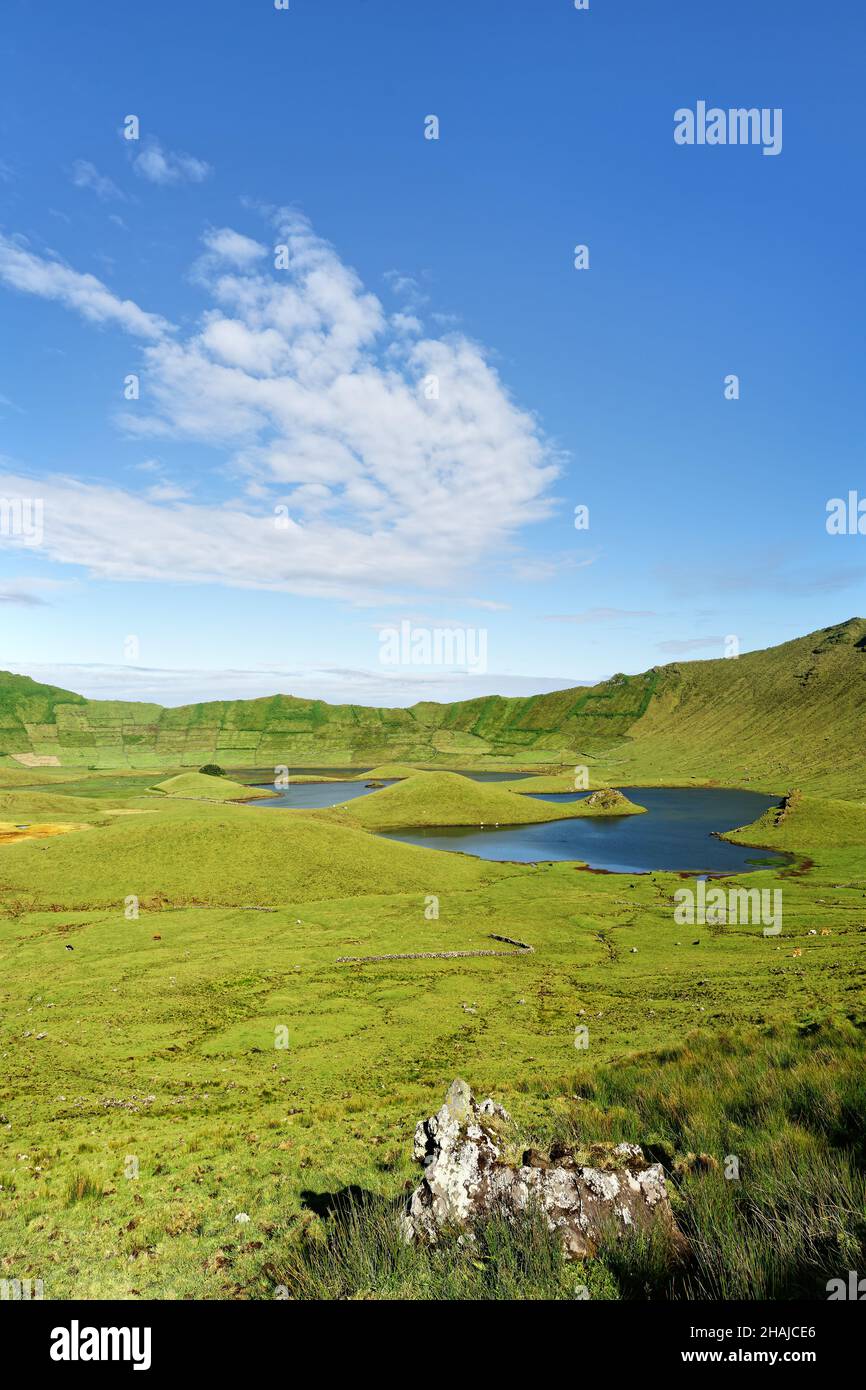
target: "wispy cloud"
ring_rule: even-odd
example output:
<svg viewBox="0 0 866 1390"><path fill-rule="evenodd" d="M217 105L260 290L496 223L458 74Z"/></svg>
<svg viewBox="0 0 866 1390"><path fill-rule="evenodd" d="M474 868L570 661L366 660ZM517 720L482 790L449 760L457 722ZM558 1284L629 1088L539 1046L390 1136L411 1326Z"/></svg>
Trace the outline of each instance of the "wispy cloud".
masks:
<svg viewBox="0 0 866 1390"><path fill-rule="evenodd" d="M116 200L125 201L126 196L110 177L101 174L95 166L90 161L79 159L73 163L70 176L73 183L76 187L92 191L100 199L104 201Z"/></svg>
<svg viewBox="0 0 866 1390"><path fill-rule="evenodd" d="M73 270L59 260L44 258L29 250L24 243L0 234L0 282L21 292L56 301L79 312L88 321L99 324L113 324L136 336L151 340L161 338L171 326L159 315L147 313L131 300L121 300L95 276Z"/></svg>
<svg viewBox="0 0 866 1390"><path fill-rule="evenodd" d="M169 481L164 481L151 486L147 491L148 499L159 502L175 501L187 498L190 494L189 489Z"/></svg>
<svg viewBox="0 0 866 1390"><path fill-rule="evenodd" d="M859 562L833 565L825 568L807 568L793 564L788 554L780 548L776 554L749 557L741 554L737 566L709 570L701 567L664 565L657 568L657 576L675 597L691 596L697 592L740 593L774 592L789 595L805 596L843 591L862 580L866 574L866 564ZM823 517L823 501L817 513Z"/></svg>
<svg viewBox="0 0 866 1390"><path fill-rule="evenodd" d="M544 615L543 621L573 624L591 624L611 622L629 619L637 619L657 616L652 610L628 610L605 607L597 607L574 614Z"/></svg>
<svg viewBox="0 0 866 1390"><path fill-rule="evenodd" d="M384 278L391 291L406 309L413 311L419 311L429 300L429 296L414 276L397 270L390 270L385 273Z"/></svg>
<svg viewBox="0 0 866 1390"><path fill-rule="evenodd" d="M49 599L44 595L67 587L64 581L52 580L40 578L28 578L0 582L0 603L25 607L42 607L49 605Z"/></svg>
<svg viewBox="0 0 866 1390"><path fill-rule="evenodd" d="M343 667L262 667L244 670L228 668L210 670L156 668L128 665L21 664L7 659L8 669L92 698L152 701L169 706L209 700L252 699L280 693L304 698L382 707L404 707L424 700L444 702L477 698L489 695L526 696L593 683L576 679L453 672L431 673L358 669Z"/></svg>
<svg viewBox="0 0 866 1390"><path fill-rule="evenodd" d="M10 591L0 585L0 604L8 604L28 607L45 606L46 600L39 595L22 591Z"/></svg>
<svg viewBox="0 0 866 1390"><path fill-rule="evenodd" d="M657 650L670 654L682 654L709 649L715 649L720 655L724 649L725 637L717 635L702 637L696 637L684 639L673 639L656 643Z"/></svg>
<svg viewBox="0 0 866 1390"><path fill-rule="evenodd" d="M569 551L565 551L541 557L519 557L513 562L511 569L515 578L528 583L545 583L570 570L590 567L598 557L597 551L585 556Z"/></svg>
<svg viewBox="0 0 866 1390"><path fill-rule="evenodd" d="M133 168L138 175L152 183L163 186L185 183L201 183L213 172L209 163L188 154L173 152L164 148L157 139L152 138L144 144L143 150L133 159Z"/></svg>

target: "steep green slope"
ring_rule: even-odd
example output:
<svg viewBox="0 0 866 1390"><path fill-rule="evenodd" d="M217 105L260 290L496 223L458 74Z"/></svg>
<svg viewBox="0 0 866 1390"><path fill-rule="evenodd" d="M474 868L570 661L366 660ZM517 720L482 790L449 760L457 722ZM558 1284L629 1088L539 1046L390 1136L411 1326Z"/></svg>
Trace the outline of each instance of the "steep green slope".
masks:
<svg viewBox="0 0 866 1390"><path fill-rule="evenodd" d="M215 702L165 709L155 705L90 700L7 673L0 678L0 754L35 753L68 765L179 767L214 759L224 766L364 766L401 761L444 767L515 766L551 770L586 763L592 784L716 780L782 793L794 784L811 791L856 798L866 796L866 762L862 755L862 735L866 720L866 620L857 618L767 650L748 653L736 659L675 663L632 676L618 675L591 688L576 688L522 699L493 696L452 704L420 703L408 709L376 709L353 705L338 706L281 695L258 700Z"/></svg>
<svg viewBox="0 0 866 1390"><path fill-rule="evenodd" d="M402 761L467 766L486 761L544 763L569 754L577 736L608 740L623 735L648 706L657 676L652 672L633 677L619 676L596 687L571 689L522 699L493 696L452 704L421 703L408 709L378 709L354 705L334 705L282 695L253 700L214 702L164 709L156 705L86 700L74 695L51 706L48 693L44 698L45 720L13 719L0 732L0 754L32 753L58 757L63 765L196 766L210 758L225 766L377 765ZM25 678L8 676L8 681L35 686Z"/></svg>
<svg viewBox="0 0 866 1390"><path fill-rule="evenodd" d="M627 784L632 778L676 782L699 777L781 792L795 785L815 793L857 798L866 796L866 759L863 752L863 732L866 727L866 620L858 618L767 650L745 654L735 660L700 661L671 665L660 670L654 699L642 719L631 728L628 746L609 750L599 761L598 778Z"/></svg>

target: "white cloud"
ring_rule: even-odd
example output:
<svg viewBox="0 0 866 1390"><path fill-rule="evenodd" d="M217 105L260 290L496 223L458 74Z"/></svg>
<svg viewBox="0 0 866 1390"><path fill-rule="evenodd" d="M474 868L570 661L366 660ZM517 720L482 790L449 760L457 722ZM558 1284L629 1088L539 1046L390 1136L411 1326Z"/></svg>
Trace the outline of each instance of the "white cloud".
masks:
<svg viewBox="0 0 866 1390"><path fill-rule="evenodd" d="M194 183L203 182L212 172L211 167L208 163L193 156L164 149L158 140L150 139L133 161L135 172L150 182L164 186L187 182Z"/></svg>
<svg viewBox="0 0 866 1390"><path fill-rule="evenodd" d="M90 162L79 158L72 165L71 176L72 182L76 187L88 189L95 193L97 197L104 201L113 200L125 200L125 195L113 181L110 177L100 174L97 168Z"/></svg>
<svg viewBox="0 0 866 1390"><path fill-rule="evenodd" d="M285 341L275 329L268 329L260 332L252 331L242 322L236 319L227 319L215 312L206 316L201 341L212 357L227 366L240 368L245 371L257 375L273 375L285 357Z"/></svg>
<svg viewBox="0 0 866 1390"><path fill-rule="evenodd" d="M150 500L159 502L164 501L177 501L187 498L190 494L188 489L168 481L164 481L153 485L147 489L147 496Z"/></svg>
<svg viewBox="0 0 866 1390"><path fill-rule="evenodd" d="M39 497L43 503L43 536L38 548L26 537L6 537L9 548L27 547L28 555L42 554L54 562L82 566L93 578L221 584L242 588L282 590L310 596L351 598L367 602L382 602L397 585L400 596L434 580L430 558L408 539L384 533L379 535L319 521L301 525L291 518L280 528L272 508L254 510L236 504L200 505L182 501L161 503L125 490L59 478L35 480L16 475L0 474L0 497Z"/></svg>
<svg viewBox="0 0 866 1390"><path fill-rule="evenodd" d="M710 648L720 654L724 649L726 638L719 635L699 637L684 639L673 639L656 643L657 649L667 654L685 654Z"/></svg>
<svg viewBox="0 0 866 1390"><path fill-rule="evenodd" d="M30 251L21 242L0 235L0 281L17 290L61 303L76 310L92 323L115 324L133 335L147 339L160 339L171 326L158 315L145 312L131 300L121 300L95 276L73 270L58 260L43 258Z"/></svg>
<svg viewBox="0 0 866 1390"><path fill-rule="evenodd" d="M517 530L549 512L547 490L561 463L533 416L514 402L482 346L461 335L408 338L395 330L379 301L301 215L285 211L272 216L273 239L288 247L289 268L279 272L260 244L229 228L207 231L194 276L212 300L194 329L167 338L163 324L143 350L149 415L142 407L121 417L130 434L212 445L227 454L233 471L244 479L245 500L207 506L167 501L164 505L115 489L55 479L45 486L45 544L52 558L116 578L210 582L344 597L361 602L457 584L471 569L499 560ZM35 272L19 287L65 299L94 319L98 316L80 286L99 293L104 317L128 315L130 332L163 321L111 296L99 282L33 257ZM274 526L276 506L287 508L287 528ZM74 294L51 279L60 273L73 281Z"/></svg>
<svg viewBox="0 0 866 1390"><path fill-rule="evenodd" d="M652 610L627 610L605 607L597 607L575 614L545 615L542 621L584 625L585 624L604 623L624 619L652 617L657 616Z"/></svg>
<svg viewBox="0 0 866 1390"><path fill-rule="evenodd" d="M45 606L51 601L43 595L68 587L64 581L39 578L5 580L0 585L0 604L33 607Z"/></svg>
<svg viewBox="0 0 866 1390"><path fill-rule="evenodd" d="M170 706L210 700L251 699L281 693L308 699L321 699L333 704L350 703L378 707L405 707L420 701L450 702L496 694L523 697L595 682L573 678L498 674L480 675L458 672L429 673L325 667L232 669L150 668L129 665L37 664L4 659L8 669L92 698L151 701Z"/></svg>
<svg viewBox="0 0 866 1390"><path fill-rule="evenodd" d="M255 240L230 228L210 229L204 234L203 240L211 257L216 261L221 261L243 268L250 266L267 255L267 248Z"/></svg>
<svg viewBox="0 0 866 1390"><path fill-rule="evenodd" d="M384 278L393 294L401 301L405 308L412 310L418 310L429 301L429 297L414 276L397 270L390 270L385 273Z"/></svg>
<svg viewBox="0 0 866 1390"><path fill-rule="evenodd" d="M23 590L11 589L3 584L0 588L0 604L7 604L30 607L37 606L44 606L46 601L40 596Z"/></svg>
<svg viewBox="0 0 866 1390"><path fill-rule="evenodd" d="M526 583L545 583L555 579L562 573L577 568L587 568L596 562L599 552L595 551L583 557L573 552L566 551L547 556L535 557L522 557L516 560L513 566L513 572L515 577Z"/></svg>

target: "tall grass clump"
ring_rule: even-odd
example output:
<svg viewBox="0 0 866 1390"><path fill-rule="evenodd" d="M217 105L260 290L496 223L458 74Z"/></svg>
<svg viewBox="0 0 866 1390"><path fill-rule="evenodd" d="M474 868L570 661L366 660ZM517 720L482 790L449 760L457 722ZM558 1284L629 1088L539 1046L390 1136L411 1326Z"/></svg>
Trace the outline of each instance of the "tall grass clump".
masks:
<svg viewBox="0 0 866 1390"><path fill-rule="evenodd" d="M369 1298L391 1300L552 1300L617 1296L616 1285L609 1272L600 1265L567 1263L560 1244L538 1212L530 1212L513 1221L497 1215L479 1223L472 1232L445 1232L436 1247L408 1245L400 1232L398 1219L401 1203L376 1198L348 1201L333 1216L305 1231L290 1247L281 1260L266 1271L267 1279L286 1296L304 1300Z"/></svg>
<svg viewBox="0 0 866 1390"><path fill-rule="evenodd" d="M866 1104L866 1040L860 1029L845 1021L690 1037L684 1045L593 1068L589 1065L567 1079L570 1107L557 1116L539 1142L560 1141L581 1151L598 1141L641 1143L647 1156L663 1164L677 1221L690 1246L685 1259L662 1231L610 1231L593 1260L569 1264L540 1212L488 1218L469 1232L447 1232L435 1247L406 1245L397 1226L401 1202L348 1190L329 1206L331 1214L303 1226L265 1277L291 1299L363 1298L453 1300L621 1299L752 1300L825 1299L827 1280L866 1267L866 1174L863 1163Z"/></svg>
<svg viewBox="0 0 866 1390"><path fill-rule="evenodd" d="M691 1260L674 1270L643 1268L639 1253L611 1243L600 1255L625 1291L644 1291L645 1296L700 1299L772 1299L825 1298L827 1280L866 1266L866 1174L863 1155L866 1130L866 1048L862 1031L847 1021L691 1038L682 1046L597 1069L586 1068L571 1082L576 1099L556 1137L576 1145L600 1139L637 1141L664 1164L678 1223L691 1244Z"/></svg>
<svg viewBox="0 0 866 1390"><path fill-rule="evenodd" d="M82 1201L91 1201L97 1199L101 1194L101 1186L90 1174L79 1171L73 1174L67 1184L65 1197L67 1207Z"/></svg>

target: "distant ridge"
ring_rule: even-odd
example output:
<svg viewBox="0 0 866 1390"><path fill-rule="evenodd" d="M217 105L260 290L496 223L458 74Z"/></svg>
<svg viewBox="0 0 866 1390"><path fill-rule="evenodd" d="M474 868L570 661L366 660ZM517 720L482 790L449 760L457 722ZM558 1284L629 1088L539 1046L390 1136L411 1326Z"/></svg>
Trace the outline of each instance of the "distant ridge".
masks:
<svg viewBox="0 0 866 1390"><path fill-rule="evenodd" d="M58 757L62 766L193 766L212 759L227 767L367 766L395 761L443 767L588 765L594 782L712 780L782 792L791 786L843 796L866 797L866 618L851 619L771 648L728 659L676 662L639 674L526 698L490 696L451 704L423 702L406 709L378 709L277 695L253 700L219 701L169 708L147 703L93 700L7 672L0 672L0 763L19 753Z"/></svg>

